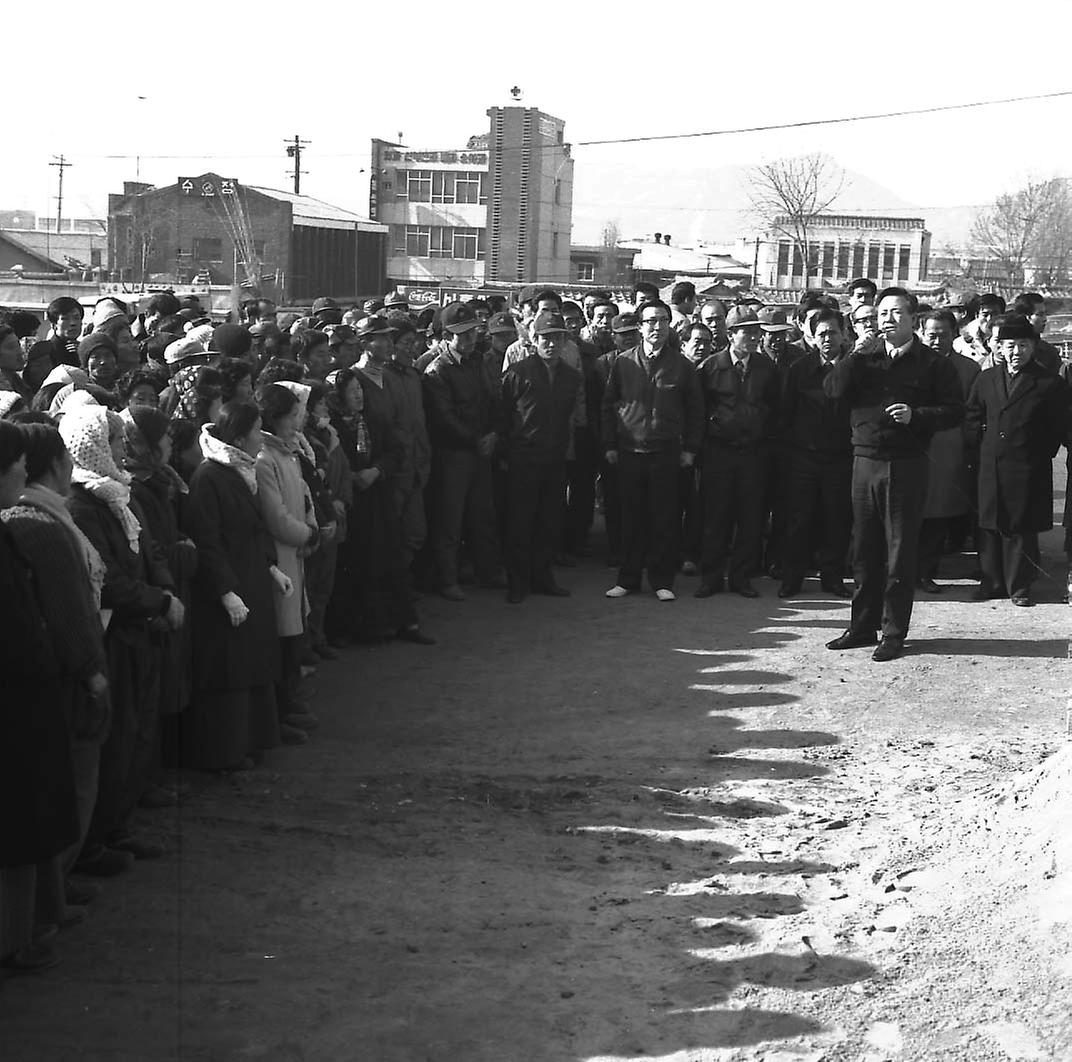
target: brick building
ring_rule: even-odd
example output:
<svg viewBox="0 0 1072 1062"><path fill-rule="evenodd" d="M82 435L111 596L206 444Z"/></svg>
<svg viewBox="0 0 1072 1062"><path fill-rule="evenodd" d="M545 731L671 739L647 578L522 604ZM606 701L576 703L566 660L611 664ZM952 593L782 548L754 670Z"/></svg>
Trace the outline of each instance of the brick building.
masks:
<svg viewBox="0 0 1072 1062"><path fill-rule="evenodd" d="M322 294L348 300L385 291L387 226L310 197L267 188L241 185L237 180L208 173L195 177L179 177L173 185L158 188L133 182L125 183L123 193L108 196L109 255L114 279L125 282L201 283L244 286L285 302L306 301Z"/></svg>

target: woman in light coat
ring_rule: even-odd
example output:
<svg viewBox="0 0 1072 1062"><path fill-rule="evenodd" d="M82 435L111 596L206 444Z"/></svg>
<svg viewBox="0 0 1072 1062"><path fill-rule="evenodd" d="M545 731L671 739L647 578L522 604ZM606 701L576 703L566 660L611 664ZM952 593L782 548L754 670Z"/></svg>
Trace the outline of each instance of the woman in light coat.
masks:
<svg viewBox="0 0 1072 1062"><path fill-rule="evenodd" d="M262 420L262 448L256 459L258 493L265 524L275 543L278 567L290 580L293 590L289 595L275 597L277 628L280 639L281 674L277 687L277 705L282 723L302 729L315 725L315 720L296 699L301 645L306 613L305 579L303 557L317 548L318 529L311 499L292 448L293 439L298 429L299 404L296 396L280 384L271 384L261 390L258 399Z"/></svg>

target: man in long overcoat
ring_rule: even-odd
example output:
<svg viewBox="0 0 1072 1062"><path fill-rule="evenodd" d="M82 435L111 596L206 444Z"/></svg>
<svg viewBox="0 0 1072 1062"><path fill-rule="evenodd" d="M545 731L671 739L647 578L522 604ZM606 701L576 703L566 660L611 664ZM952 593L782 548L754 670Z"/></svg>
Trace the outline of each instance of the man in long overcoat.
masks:
<svg viewBox="0 0 1072 1062"><path fill-rule="evenodd" d="M980 562L985 578L973 596L977 601L1008 594L1015 605L1031 605L1030 588L1039 569L1038 534L1053 527L1052 459L1069 432L1069 389L1061 378L1034 360L1036 335L1029 321L1021 315L1010 315L998 328L997 339L1002 360L977 378L968 401L967 416L970 437L979 450L979 496Z"/></svg>

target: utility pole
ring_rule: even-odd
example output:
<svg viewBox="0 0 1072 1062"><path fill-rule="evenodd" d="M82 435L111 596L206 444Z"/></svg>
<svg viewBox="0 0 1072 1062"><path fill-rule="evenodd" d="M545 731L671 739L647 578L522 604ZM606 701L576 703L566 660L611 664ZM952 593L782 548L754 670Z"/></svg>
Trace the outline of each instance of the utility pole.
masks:
<svg viewBox="0 0 1072 1062"><path fill-rule="evenodd" d="M55 230L57 234L60 232L62 216L63 198L63 190L64 170L73 164L67 161L62 153L59 157L53 156L53 160L48 164L53 167L57 167L59 171L57 205L56 226Z"/></svg>
<svg viewBox="0 0 1072 1062"><path fill-rule="evenodd" d="M302 151L304 147L308 145L310 141L302 140L298 135L294 135L293 142L287 142L286 152L288 156L294 160L293 174L294 194L300 194L300 179L303 172L300 167Z"/></svg>

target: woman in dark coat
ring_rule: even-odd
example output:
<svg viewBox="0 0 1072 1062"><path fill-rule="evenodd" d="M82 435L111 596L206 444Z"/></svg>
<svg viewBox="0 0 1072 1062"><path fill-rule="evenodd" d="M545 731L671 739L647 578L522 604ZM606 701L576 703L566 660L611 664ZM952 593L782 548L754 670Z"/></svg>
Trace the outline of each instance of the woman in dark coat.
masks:
<svg viewBox="0 0 1072 1062"><path fill-rule="evenodd" d="M1030 322L1020 315L1012 315L999 326L996 340L1003 359L977 377L967 403L966 422L971 441L979 448L979 497L980 561L984 579L973 597L978 600L1008 594L1016 605L1031 605L1030 589L1038 571L1039 552L1038 534L1053 527L1052 460L1069 431L1069 390L1063 380L1033 359L1036 336Z"/></svg>
<svg viewBox="0 0 1072 1062"><path fill-rule="evenodd" d="M75 522L99 553L106 567L101 602L106 618L105 644L112 706L111 730L101 750L99 790L95 813L77 870L103 874L113 861L108 849L126 851L138 859L162 855L162 849L129 836L128 820L139 799L151 783L159 738L159 654L153 634L182 627L185 610L175 593L172 577L148 530L145 516L130 493L130 476L118 466L125 450L122 418L97 405L79 406L63 416L59 429L74 462L69 508Z"/></svg>
<svg viewBox="0 0 1072 1062"><path fill-rule="evenodd" d="M198 549L199 565L193 582L192 611L194 693L185 724L184 757L188 765L208 769L232 769L246 766L280 741L274 687L277 678L278 650L274 597L277 592L276 553L258 504L255 458L261 447L260 413L253 403L235 402L224 405L218 424L203 427L200 443L205 459L192 476L187 504L187 528Z"/></svg>
<svg viewBox="0 0 1072 1062"><path fill-rule="evenodd" d="M168 417L157 408L134 404L123 413L125 440L124 467L131 476L131 493L145 515L149 531L158 549L162 551L175 584L176 592L185 609L190 605L190 585L197 563L196 547L180 530L178 520L178 502L189 493L183 478L167 463L171 453ZM156 636L160 652L160 709L167 761L174 762L179 724L176 718L189 704L191 656L189 623L178 631L162 633ZM156 785L142 798L143 806L160 806L176 802L176 793Z"/></svg>
<svg viewBox="0 0 1072 1062"><path fill-rule="evenodd" d="M360 639L397 638L419 644L434 644L434 640L421 631L410 592L410 581L403 550L401 529L392 494L392 479L403 458L402 448L386 419L365 405L365 383L354 370L342 369L329 374L331 421L353 474L353 504L349 514L347 540L339 547L333 596L328 607L326 624L331 634Z"/></svg>
<svg viewBox="0 0 1072 1062"><path fill-rule="evenodd" d="M78 836L78 820L67 724L62 707L60 669L34 588L34 572L5 525L0 522L0 662L4 676L3 696L0 700L0 958L0 964L11 971L44 969L60 961L51 945L33 940L34 924L59 922L64 908L58 857ZM20 428L0 421L0 509L14 504L25 483L25 458Z"/></svg>

